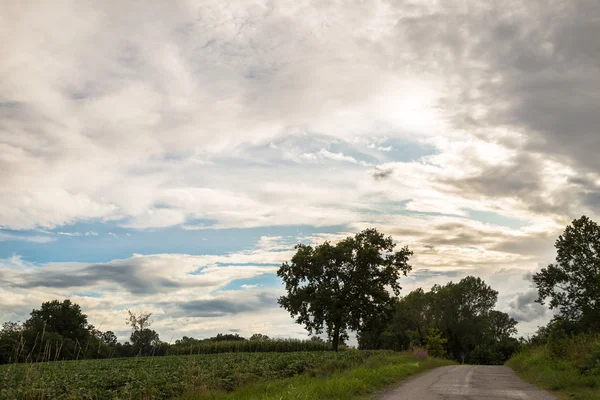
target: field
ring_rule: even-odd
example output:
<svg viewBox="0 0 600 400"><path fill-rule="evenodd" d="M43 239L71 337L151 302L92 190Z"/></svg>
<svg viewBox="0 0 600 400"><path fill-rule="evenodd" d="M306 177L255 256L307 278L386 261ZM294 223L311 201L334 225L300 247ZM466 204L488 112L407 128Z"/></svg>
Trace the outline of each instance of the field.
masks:
<svg viewBox="0 0 600 400"><path fill-rule="evenodd" d="M231 353L204 355L124 358L96 360L65 361L29 364L15 364L0 366L0 398L5 399L103 399L126 398L165 399L180 395L185 392L230 391L242 385L259 380L273 380L290 377L328 365L332 368L345 368L360 364L377 352L361 351L345 351L340 353L328 352L263 353Z"/></svg>

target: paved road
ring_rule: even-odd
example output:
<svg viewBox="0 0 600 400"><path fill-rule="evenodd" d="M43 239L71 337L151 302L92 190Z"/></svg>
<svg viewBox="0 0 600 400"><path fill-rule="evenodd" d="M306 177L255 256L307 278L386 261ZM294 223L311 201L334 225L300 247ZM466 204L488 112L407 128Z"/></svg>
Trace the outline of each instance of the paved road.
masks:
<svg viewBox="0 0 600 400"><path fill-rule="evenodd" d="M556 397L523 381L515 375L511 369L501 366L462 366L441 367L410 379L396 389L390 389L377 398L381 400L445 400L466 399L471 400L504 399L537 400L556 400Z"/></svg>

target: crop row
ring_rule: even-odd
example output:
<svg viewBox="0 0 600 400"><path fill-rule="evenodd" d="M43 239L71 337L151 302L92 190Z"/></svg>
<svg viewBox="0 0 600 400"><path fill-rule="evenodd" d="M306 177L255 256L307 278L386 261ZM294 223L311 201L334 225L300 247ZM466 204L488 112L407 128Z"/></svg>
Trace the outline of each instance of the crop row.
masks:
<svg viewBox="0 0 600 400"><path fill-rule="evenodd" d="M346 365L359 364L374 352L349 350L344 352L250 353L232 353L201 355L124 358L96 360L66 361L28 364L15 364L0 366L0 399L118 399L127 398L166 399L179 395L188 390L232 390L240 385L262 379L276 379L288 377L313 369L328 365Z"/></svg>

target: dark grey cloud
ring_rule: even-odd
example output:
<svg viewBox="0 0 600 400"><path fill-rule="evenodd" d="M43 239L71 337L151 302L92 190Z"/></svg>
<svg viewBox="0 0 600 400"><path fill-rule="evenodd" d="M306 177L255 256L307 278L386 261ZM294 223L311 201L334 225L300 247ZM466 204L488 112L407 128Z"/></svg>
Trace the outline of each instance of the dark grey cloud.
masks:
<svg viewBox="0 0 600 400"><path fill-rule="evenodd" d="M142 270L135 265L122 265L118 266L96 265L91 265L82 269L54 271L42 270L33 275L28 276L26 281L13 284L17 287L24 288L46 287L51 288L83 287L105 283L113 283L124 287L134 294L150 294L159 293L164 290L173 289L184 286L183 283L174 281L167 278L154 275L144 275Z"/></svg>
<svg viewBox="0 0 600 400"><path fill-rule="evenodd" d="M483 9L464 25L456 25L454 30L467 28L472 35L464 36L450 45L454 47L454 54L471 84L462 86L459 97L464 101L467 121L506 127L525 132L528 136L526 149L547 154L586 169L600 168L600 158L595 156L600 148L598 139L600 120L597 105L600 101L600 46L596 38L600 36L600 3L593 0L529 1L520 5L505 1L489 3L489 10ZM471 112L476 105L483 102L489 111L485 118L475 118ZM439 28L444 29L451 21Z"/></svg>
<svg viewBox="0 0 600 400"><path fill-rule="evenodd" d="M391 169L381 169L377 168L372 171L372 175L375 180L384 180L388 178L393 174L393 170Z"/></svg>
<svg viewBox="0 0 600 400"><path fill-rule="evenodd" d="M274 293L262 292L257 294L247 293L244 298L227 299L223 298L219 298L203 300L194 300L186 302L163 304L170 309L170 316L210 318L208 317L220 317L245 313L255 313L268 308L278 308L277 297Z"/></svg>
<svg viewBox="0 0 600 400"><path fill-rule="evenodd" d="M441 8L427 9L426 5L412 7L419 12L408 13L397 25L398 35L407 38L415 55L414 65L444 75L449 88L447 96L441 100L440 107L446 111L456 127L510 147L519 153L507 167L484 166L480 175L455 182L457 189L469 196L509 197L513 196L522 200L530 211L575 214L579 206L590 207L598 212L599 195L564 191L546 199L541 193L540 165L543 160L553 159L571 166L581 172L600 172L600 112L600 40L600 2L593 0L535 0L524 2L471 0L457 4L452 2L442 3ZM523 141L496 137L492 131L497 128L523 135ZM401 2L393 2L397 7L402 7Z"/></svg>
<svg viewBox="0 0 600 400"><path fill-rule="evenodd" d="M504 165L488 166L483 159L479 163L482 173L475 176L444 182L450 184L457 193L472 193L483 194L488 197L510 197L523 199L528 208L532 208L538 211L553 211L562 210L564 205L551 203L543 194L543 189L541 174L542 167L539 159L535 158L528 154L520 153Z"/></svg>
<svg viewBox="0 0 600 400"><path fill-rule="evenodd" d="M509 309L507 313L516 320L520 322L529 322L545 316L549 311L547 307L535 302L537 300L538 296L537 290L531 290L525 293L519 293L508 303Z"/></svg>
<svg viewBox="0 0 600 400"><path fill-rule="evenodd" d="M134 294L154 294L174 289L193 286L197 287L210 286L209 283L196 280L192 277L188 280L173 280L161 274L145 265L143 260L134 258L126 260L118 260L103 264L93 264L82 266L56 268L44 267L21 272L6 279L5 283L11 286L26 289L40 287L54 288L87 287L102 284L113 284L121 286Z"/></svg>
<svg viewBox="0 0 600 400"><path fill-rule="evenodd" d="M458 221L433 224L425 231L418 231L408 228L400 228L390 229L389 233L393 235L411 237L418 236L420 241L429 251L434 252L437 246L482 246L492 250L521 255L529 256L553 253L553 243L557 235L555 232L548 232L532 233L527 236L520 236L512 235L506 231L497 229L493 230L479 228L467 222L463 223Z"/></svg>
<svg viewBox="0 0 600 400"><path fill-rule="evenodd" d="M524 237L506 237L501 241L491 246L490 249L493 250L516 254L526 255L547 258L551 258L555 255L554 243L559 233L557 232L540 232Z"/></svg>

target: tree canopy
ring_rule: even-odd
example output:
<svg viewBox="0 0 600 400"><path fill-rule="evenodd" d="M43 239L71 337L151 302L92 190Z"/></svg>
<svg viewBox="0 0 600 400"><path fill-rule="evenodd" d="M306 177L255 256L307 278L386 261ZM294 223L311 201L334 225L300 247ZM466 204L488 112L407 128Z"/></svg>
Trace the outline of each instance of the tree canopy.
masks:
<svg viewBox="0 0 600 400"><path fill-rule="evenodd" d="M504 312L493 310L499 294L479 278L468 276L457 283L451 282L444 285L434 285L431 291L427 292L420 288L413 291L397 301L394 312L381 314L377 325L371 325L360 331L358 335L359 347L365 349L378 349L385 348L397 350L405 350L412 346L427 346L435 350L435 354L447 353L449 357L462 361L487 364L499 364L508 358L518 347L518 341L510 336L516 333L516 321ZM443 352L439 349L442 345L446 347Z"/></svg>
<svg viewBox="0 0 600 400"><path fill-rule="evenodd" d="M532 276L537 289L539 297L538 301L542 304L549 300L548 306L552 309L558 309L561 318L573 322L578 322L591 327L600 327L600 226L585 216L573 221L558 238L555 244L557 251L556 261Z"/></svg>
<svg viewBox="0 0 600 400"><path fill-rule="evenodd" d="M348 237L334 245L327 241L315 247L303 244L295 245L296 252L290 263L284 262L276 274L284 281L287 294L279 298L279 304L296 318L296 322L305 326L309 333L320 334L325 330L336 351L340 341L347 337L348 329L359 330L382 312L392 300L392 293L398 295L400 289L399 278L410 271L409 258L413 253L406 247L394 252L395 245L391 237L386 237L375 229L366 229L352 237Z"/></svg>
<svg viewBox="0 0 600 400"><path fill-rule="evenodd" d="M131 326L132 332L130 338L131 342L136 353L142 355L148 355L153 354L155 349L161 345L158 333L156 331L149 329L152 322L151 317L153 313L141 311L139 313L135 313L128 309L128 317L127 324Z"/></svg>
<svg viewBox="0 0 600 400"><path fill-rule="evenodd" d="M25 323L25 328L32 331L47 332L52 332L61 335L62 337L83 342L89 335L87 316L82 311L79 305L71 302L68 298L63 301L55 300L43 303L40 309L35 309L31 312L30 317Z"/></svg>

